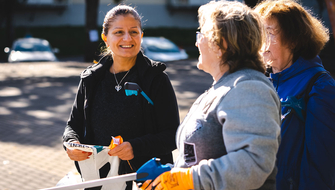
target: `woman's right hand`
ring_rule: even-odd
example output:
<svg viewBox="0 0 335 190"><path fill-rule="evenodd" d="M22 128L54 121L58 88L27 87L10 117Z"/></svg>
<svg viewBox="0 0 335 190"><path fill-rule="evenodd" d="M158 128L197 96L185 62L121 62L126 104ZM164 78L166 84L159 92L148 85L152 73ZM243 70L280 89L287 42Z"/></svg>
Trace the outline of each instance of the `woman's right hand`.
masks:
<svg viewBox="0 0 335 190"><path fill-rule="evenodd" d="M88 157L93 154L91 152L87 152L75 149L71 149L67 148L67 153L69 158L74 161L82 161L90 158ZM81 144L79 143L81 142L75 141L72 143Z"/></svg>

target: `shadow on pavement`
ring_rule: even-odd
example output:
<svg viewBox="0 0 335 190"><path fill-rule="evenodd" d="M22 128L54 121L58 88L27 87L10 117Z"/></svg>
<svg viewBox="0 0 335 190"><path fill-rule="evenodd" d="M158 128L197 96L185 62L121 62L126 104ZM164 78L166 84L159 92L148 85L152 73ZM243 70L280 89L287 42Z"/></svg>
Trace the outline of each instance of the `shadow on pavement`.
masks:
<svg viewBox="0 0 335 190"><path fill-rule="evenodd" d="M0 172L0 189L9 190L25 190L38 189L55 186L58 181L67 173L74 170L73 162L68 158L62 147L62 136L67 119L68 119L80 79L80 73L91 63L70 62L44 63L36 63L0 64ZM191 105L200 94L210 87L212 80L209 74L200 71L196 68L197 60L186 60L177 62L168 62L166 71L170 78L176 93L180 110L181 122Z"/></svg>
<svg viewBox="0 0 335 190"><path fill-rule="evenodd" d="M21 144L25 144L49 146L54 146L60 143L60 139L70 112L71 106L75 97L76 87L79 82L79 76L74 77L60 78L42 77L18 79L0 82L0 96L1 100L0 105L1 112L0 117L1 122L0 135L0 140L3 142L17 142Z"/></svg>

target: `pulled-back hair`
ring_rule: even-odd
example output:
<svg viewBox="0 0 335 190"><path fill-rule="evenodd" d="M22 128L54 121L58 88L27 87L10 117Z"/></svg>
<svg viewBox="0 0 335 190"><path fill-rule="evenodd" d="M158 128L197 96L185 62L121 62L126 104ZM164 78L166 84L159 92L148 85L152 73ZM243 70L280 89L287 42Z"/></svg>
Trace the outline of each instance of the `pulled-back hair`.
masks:
<svg viewBox="0 0 335 190"><path fill-rule="evenodd" d="M208 31L209 34L208 38L222 49L224 53L222 57L222 63L228 65L231 73L246 67L265 73L265 65L260 54L261 48L265 40L264 29L259 16L249 7L239 2L220 1L218 2L213 1L201 6L198 11L200 28ZM213 28L208 29L204 28L206 22L212 22ZM227 44L227 48L225 50L223 38L224 38Z"/></svg>
<svg viewBox="0 0 335 190"><path fill-rule="evenodd" d="M262 2L255 7L255 11L259 13L263 19L276 19L278 24L280 28L281 42L292 50L294 60L301 56L305 59L311 59L318 55L323 48L326 43L329 39L329 32L327 28L316 18L309 12L311 11L305 9L299 4L293 0L267 0Z"/></svg>
<svg viewBox="0 0 335 190"><path fill-rule="evenodd" d="M139 25L142 31L142 29L141 18L137 11L133 8L129 6L125 5L118 5L113 8L108 12L107 13L104 19L103 26L102 24L103 28L102 33L107 36L109 28L111 27L111 25L116 18L121 15L124 16L131 14L139 23Z"/></svg>
<svg viewBox="0 0 335 190"><path fill-rule="evenodd" d="M102 32L106 37L112 24L116 19L119 16L124 16L131 15L135 18L134 19L138 21L141 30L143 30L142 27L141 18L137 11L133 8L129 6L125 5L120 5L116 6L109 11L107 13L104 19ZM112 53L110 49L106 47L101 47L101 56L108 55L112 55Z"/></svg>

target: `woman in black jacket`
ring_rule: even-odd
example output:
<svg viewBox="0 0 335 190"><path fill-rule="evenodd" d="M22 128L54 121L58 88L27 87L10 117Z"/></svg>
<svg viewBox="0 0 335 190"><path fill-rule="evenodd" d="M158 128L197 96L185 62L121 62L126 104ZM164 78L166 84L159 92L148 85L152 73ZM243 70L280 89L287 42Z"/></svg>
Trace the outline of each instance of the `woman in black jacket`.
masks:
<svg viewBox="0 0 335 190"><path fill-rule="evenodd" d="M88 67L81 75L81 79L76 97L63 137L63 142L73 142L87 144L108 146L111 141L111 136L121 136L125 142L108 152L110 156L116 156L120 158L119 174L134 172L144 163L154 157L160 158L162 163L173 163L172 152L176 147L175 142L175 133L180 121L175 93L168 77L164 71L167 67L161 63L153 61L144 56L140 50L143 35L140 16L131 6L119 5L110 10L106 16L103 25L102 38L107 46L107 51L97 64ZM137 83L153 102L153 106L141 95L126 96L124 86L125 82ZM86 160L91 153L67 149L67 153L71 160L78 161ZM109 171L109 166L100 168L100 178L106 177ZM127 183L127 190L132 188L131 183Z"/></svg>

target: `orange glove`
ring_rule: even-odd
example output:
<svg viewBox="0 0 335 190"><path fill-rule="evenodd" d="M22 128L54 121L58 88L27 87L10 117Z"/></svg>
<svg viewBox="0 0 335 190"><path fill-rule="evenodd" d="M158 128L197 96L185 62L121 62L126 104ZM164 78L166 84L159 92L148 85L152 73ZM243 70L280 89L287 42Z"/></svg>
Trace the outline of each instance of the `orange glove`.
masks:
<svg viewBox="0 0 335 190"><path fill-rule="evenodd" d="M122 144L123 142L123 138L120 136L113 137L112 135L112 139L111 142L109 146L109 149L113 149L114 148L118 145Z"/></svg>
<svg viewBox="0 0 335 190"><path fill-rule="evenodd" d="M173 168L172 170L164 173L157 177L154 181L148 180L145 182L143 184L140 188L142 190L147 190L151 189L160 190L185 190L194 189L192 171L190 168L186 169L187 168Z"/></svg>
<svg viewBox="0 0 335 190"><path fill-rule="evenodd" d="M154 181L150 180L147 180L143 183L137 183L137 187L138 185L139 189L144 190L151 190L152 188L152 182Z"/></svg>

